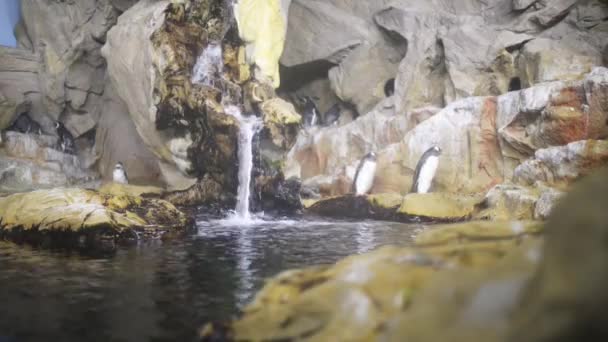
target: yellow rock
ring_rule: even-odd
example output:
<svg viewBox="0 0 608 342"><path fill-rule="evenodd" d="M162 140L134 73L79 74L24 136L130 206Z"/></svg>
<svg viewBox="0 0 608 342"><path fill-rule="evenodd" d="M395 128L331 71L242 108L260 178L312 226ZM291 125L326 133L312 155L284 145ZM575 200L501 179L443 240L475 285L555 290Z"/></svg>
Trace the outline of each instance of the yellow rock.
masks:
<svg viewBox="0 0 608 342"><path fill-rule="evenodd" d="M469 196L446 193L412 193L405 196L403 202L398 210L398 213L410 216L420 216L439 219L460 219L469 217L475 209L475 206L481 199Z"/></svg>
<svg viewBox="0 0 608 342"><path fill-rule="evenodd" d="M123 184L111 182L106 184L105 184L97 190L101 193L118 196L119 195L123 195L140 196L144 194L153 194L158 195L162 194L164 190L162 188L151 186L143 186L128 184Z"/></svg>
<svg viewBox="0 0 608 342"><path fill-rule="evenodd" d="M235 16L237 21L240 36L247 44L247 49L246 53L249 64L255 64L260 74L255 77L259 79L261 78L268 80L276 89L280 85L279 68L279 59L283 51L286 33L286 13L282 13L281 4L281 0L239 0L234 7Z"/></svg>
<svg viewBox="0 0 608 342"><path fill-rule="evenodd" d="M13 229L36 232L45 231L66 231L79 232L91 229L98 229L111 235L113 233L117 235L127 230L149 228L163 230L172 230L184 228L188 222L188 218L171 204L162 200L145 198L125 194L119 195L105 194L91 190L72 188L56 188L58 189L42 190L15 194L0 198L0 233L10 234Z"/></svg>
<svg viewBox="0 0 608 342"><path fill-rule="evenodd" d="M415 242L420 245L434 245L460 242L483 241L510 238L515 238L523 234L533 234L540 233L542 229L542 223L535 221L507 221L503 222L489 221L477 221L464 223L435 226L426 229L420 233L415 238Z"/></svg>
<svg viewBox="0 0 608 342"><path fill-rule="evenodd" d="M387 209L399 207L403 203L403 198L400 194L392 193L382 193L378 194L372 194L367 196L368 201L370 201L374 206Z"/></svg>

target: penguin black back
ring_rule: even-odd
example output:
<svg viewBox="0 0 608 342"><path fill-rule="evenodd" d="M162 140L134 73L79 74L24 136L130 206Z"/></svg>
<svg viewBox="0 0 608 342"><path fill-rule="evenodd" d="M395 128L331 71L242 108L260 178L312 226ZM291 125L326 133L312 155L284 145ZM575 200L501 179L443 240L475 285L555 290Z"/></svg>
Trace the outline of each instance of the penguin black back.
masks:
<svg viewBox="0 0 608 342"><path fill-rule="evenodd" d="M385 96L388 97L392 96L394 94L395 86L395 78L391 78L385 82L384 89Z"/></svg>
<svg viewBox="0 0 608 342"><path fill-rule="evenodd" d="M436 164L434 169L431 170L432 174L428 175L423 175L422 173L423 169L429 158L433 157L437 158L441 155L442 151L438 146L433 146L425 151L420 158L416 166L413 179L412 186L410 192L414 193L418 193L418 187L421 181L421 177L430 177L429 184L434 176L436 169Z"/></svg>
<svg viewBox="0 0 608 342"><path fill-rule="evenodd" d="M64 152L71 154L75 154L75 145L74 138L70 131L59 121L56 121L55 124L56 131L59 138L59 149Z"/></svg>
<svg viewBox="0 0 608 342"><path fill-rule="evenodd" d="M327 127L331 125L336 124L340 117L340 112L341 108L339 103L335 103L327 112L324 113L324 123Z"/></svg>
<svg viewBox="0 0 608 342"><path fill-rule="evenodd" d="M357 189L357 181L358 179L361 175L362 170L364 166L367 162L375 163L376 161L376 154L373 152L369 152L361 159L358 165L353 182L351 188L351 192L356 193Z"/></svg>
<svg viewBox="0 0 608 342"><path fill-rule="evenodd" d="M17 118L7 130L10 131L14 131L22 133L29 133L42 134L41 126L26 113L21 113Z"/></svg>
<svg viewBox="0 0 608 342"><path fill-rule="evenodd" d="M317 107L313 99L309 96L305 96L302 98L304 109L304 122L306 126L313 126L317 124L319 119L319 112Z"/></svg>

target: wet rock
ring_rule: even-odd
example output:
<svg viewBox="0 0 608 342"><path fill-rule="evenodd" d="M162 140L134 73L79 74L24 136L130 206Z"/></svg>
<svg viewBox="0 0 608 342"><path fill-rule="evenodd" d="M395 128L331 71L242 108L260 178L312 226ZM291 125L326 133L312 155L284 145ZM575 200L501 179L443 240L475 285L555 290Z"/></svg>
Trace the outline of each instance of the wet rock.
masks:
<svg viewBox="0 0 608 342"><path fill-rule="evenodd" d="M357 196L350 194L346 194L348 195L326 198L316 201L307 208L307 212L321 216L337 218L372 219L381 220L395 220L397 208L401 205L402 200L402 196L395 194L379 194L364 196Z"/></svg>
<svg viewBox="0 0 608 342"><path fill-rule="evenodd" d="M50 190L41 190L11 195L0 199L0 215L2 219L0 227L0 237L14 241L72 248L111 249L119 242L135 241L141 238L158 238L168 234L173 234L185 228L188 222L187 217L168 202L128 195L109 195L90 190L62 188Z"/></svg>
<svg viewBox="0 0 608 342"><path fill-rule="evenodd" d="M256 178L256 187L257 191L260 195L261 201L261 209L265 212L277 212L283 214L289 214L294 213L301 209L302 207L300 196L301 184L300 180L295 178L286 179L280 174L273 177L263 176Z"/></svg>
<svg viewBox="0 0 608 342"><path fill-rule="evenodd" d="M227 325L209 325L202 330L201 340L210 341L212 336L221 340L271 340L275 339L328 340L377 340L402 341L404 336L411 336L413 340L434 341L439 337L450 341L449 333L436 326L435 318L452 333L465 331L478 333L472 337L504 332L504 324L509 309L515 306L520 292L536 261L533 256L539 253L538 242L527 233L539 231L529 224L522 224L522 230L512 230L503 223L479 223L472 230L467 224L439 227L437 237L420 238L433 243L410 248L387 246L366 254L346 258L333 265L286 271L268 281L250 304L244 308L240 318ZM463 237L458 239L444 236Z"/></svg>
<svg viewBox="0 0 608 342"><path fill-rule="evenodd" d="M427 220L436 221L455 221L467 219L472 215L475 209L475 205L479 202L479 198L469 196L448 194L449 193L426 193L422 194L412 193L405 196L397 212L398 214L413 217L420 217Z"/></svg>
<svg viewBox="0 0 608 342"><path fill-rule="evenodd" d="M608 164L608 141L604 140L581 140L562 146L540 149L535 152L534 158L526 161L516 168L514 172L514 180L525 185L530 185L538 181L544 182L551 185L568 184L602 166Z"/></svg>
<svg viewBox="0 0 608 342"><path fill-rule="evenodd" d="M602 340L606 339L605 321L608 296L602 284L608 280L606 261L608 257L608 250L605 243L608 232L606 222L608 222L608 196L607 170L603 169L581 181L555 208L546 225L546 240L543 254L539 269L521 297L518 306L512 315L513 319L510 329L510 340L527 341L554 340L552 341Z"/></svg>
<svg viewBox="0 0 608 342"><path fill-rule="evenodd" d="M235 198L226 193L220 184L209 176L207 175L186 190L179 190L167 192L161 197L177 206L213 205L226 206L235 204Z"/></svg>
<svg viewBox="0 0 608 342"><path fill-rule="evenodd" d="M273 98L262 103L260 107L263 114L264 127L268 129L272 143L278 148L287 151L292 147L296 140L297 135L301 122L301 117L295 110L294 105L279 98Z"/></svg>
<svg viewBox="0 0 608 342"><path fill-rule="evenodd" d="M501 184L492 188L486 195L483 201L477 207L477 211L473 217L479 219L504 220L514 219L519 220L527 220L535 218L535 212L536 204L539 198L539 190L511 184Z"/></svg>
<svg viewBox="0 0 608 342"><path fill-rule="evenodd" d="M424 230L415 236L415 242L419 245L440 245L496 239L505 239L512 238L518 235L539 234L543 229L542 223L532 221L505 221L501 222L483 221L473 221L471 222L434 227L430 229Z"/></svg>

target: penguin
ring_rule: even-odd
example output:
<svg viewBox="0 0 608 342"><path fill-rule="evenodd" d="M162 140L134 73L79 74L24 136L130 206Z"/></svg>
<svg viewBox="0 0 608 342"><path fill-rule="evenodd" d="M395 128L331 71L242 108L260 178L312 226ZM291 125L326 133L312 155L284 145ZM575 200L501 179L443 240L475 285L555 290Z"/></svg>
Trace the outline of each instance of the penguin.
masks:
<svg viewBox="0 0 608 342"><path fill-rule="evenodd" d="M61 151L65 153L74 154L75 152L75 144L73 135L69 131L60 121L55 121L55 126L57 134L59 138L59 146Z"/></svg>
<svg viewBox="0 0 608 342"><path fill-rule="evenodd" d="M395 78L391 78L385 82L384 89L385 96L388 97L392 96L394 94L395 84Z"/></svg>
<svg viewBox="0 0 608 342"><path fill-rule="evenodd" d="M439 158L443 150L437 146L433 146L424 152L417 164L414 175L411 191L413 193L427 193L430 188L438 166Z"/></svg>
<svg viewBox="0 0 608 342"><path fill-rule="evenodd" d="M319 120L319 112L317 107L313 100L310 96L305 96L301 99L303 100L304 112L303 114L305 126L311 127L316 125Z"/></svg>
<svg viewBox="0 0 608 342"><path fill-rule="evenodd" d="M325 112L323 116L324 118L324 122L325 126L337 125L338 121L340 117L340 111L341 109L339 103L335 103L327 112Z"/></svg>
<svg viewBox="0 0 608 342"><path fill-rule="evenodd" d="M115 166L113 172L113 181L117 183L125 184L129 184L127 173L122 163L118 162Z"/></svg>
<svg viewBox="0 0 608 342"><path fill-rule="evenodd" d="M7 130L10 131L14 131L22 133L34 133L40 135L42 134L42 129L40 125L35 121L26 113L22 113L13 123Z"/></svg>
<svg viewBox="0 0 608 342"><path fill-rule="evenodd" d="M374 152L370 152L363 157L358 165L354 180L353 179L352 190L356 195L362 195L367 193L371 190L373 183L375 175L376 167L376 155Z"/></svg>

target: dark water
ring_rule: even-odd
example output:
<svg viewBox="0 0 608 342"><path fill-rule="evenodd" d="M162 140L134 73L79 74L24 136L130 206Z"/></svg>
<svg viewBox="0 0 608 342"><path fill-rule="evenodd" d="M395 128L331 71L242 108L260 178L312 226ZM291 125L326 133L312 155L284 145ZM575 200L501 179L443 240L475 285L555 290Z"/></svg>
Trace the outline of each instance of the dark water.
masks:
<svg viewBox="0 0 608 342"><path fill-rule="evenodd" d="M338 222L308 220L287 220L262 223L247 227L232 226L215 222L198 222L199 232L183 238L167 242L156 241L121 249L112 257L99 258L35 249L0 241L0 341L191 341L202 323L212 320L227 320L234 316L263 284L264 279L286 269L333 262L347 255L366 252L380 245L393 244L407 244L418 226L383 222Z"/></svg>

